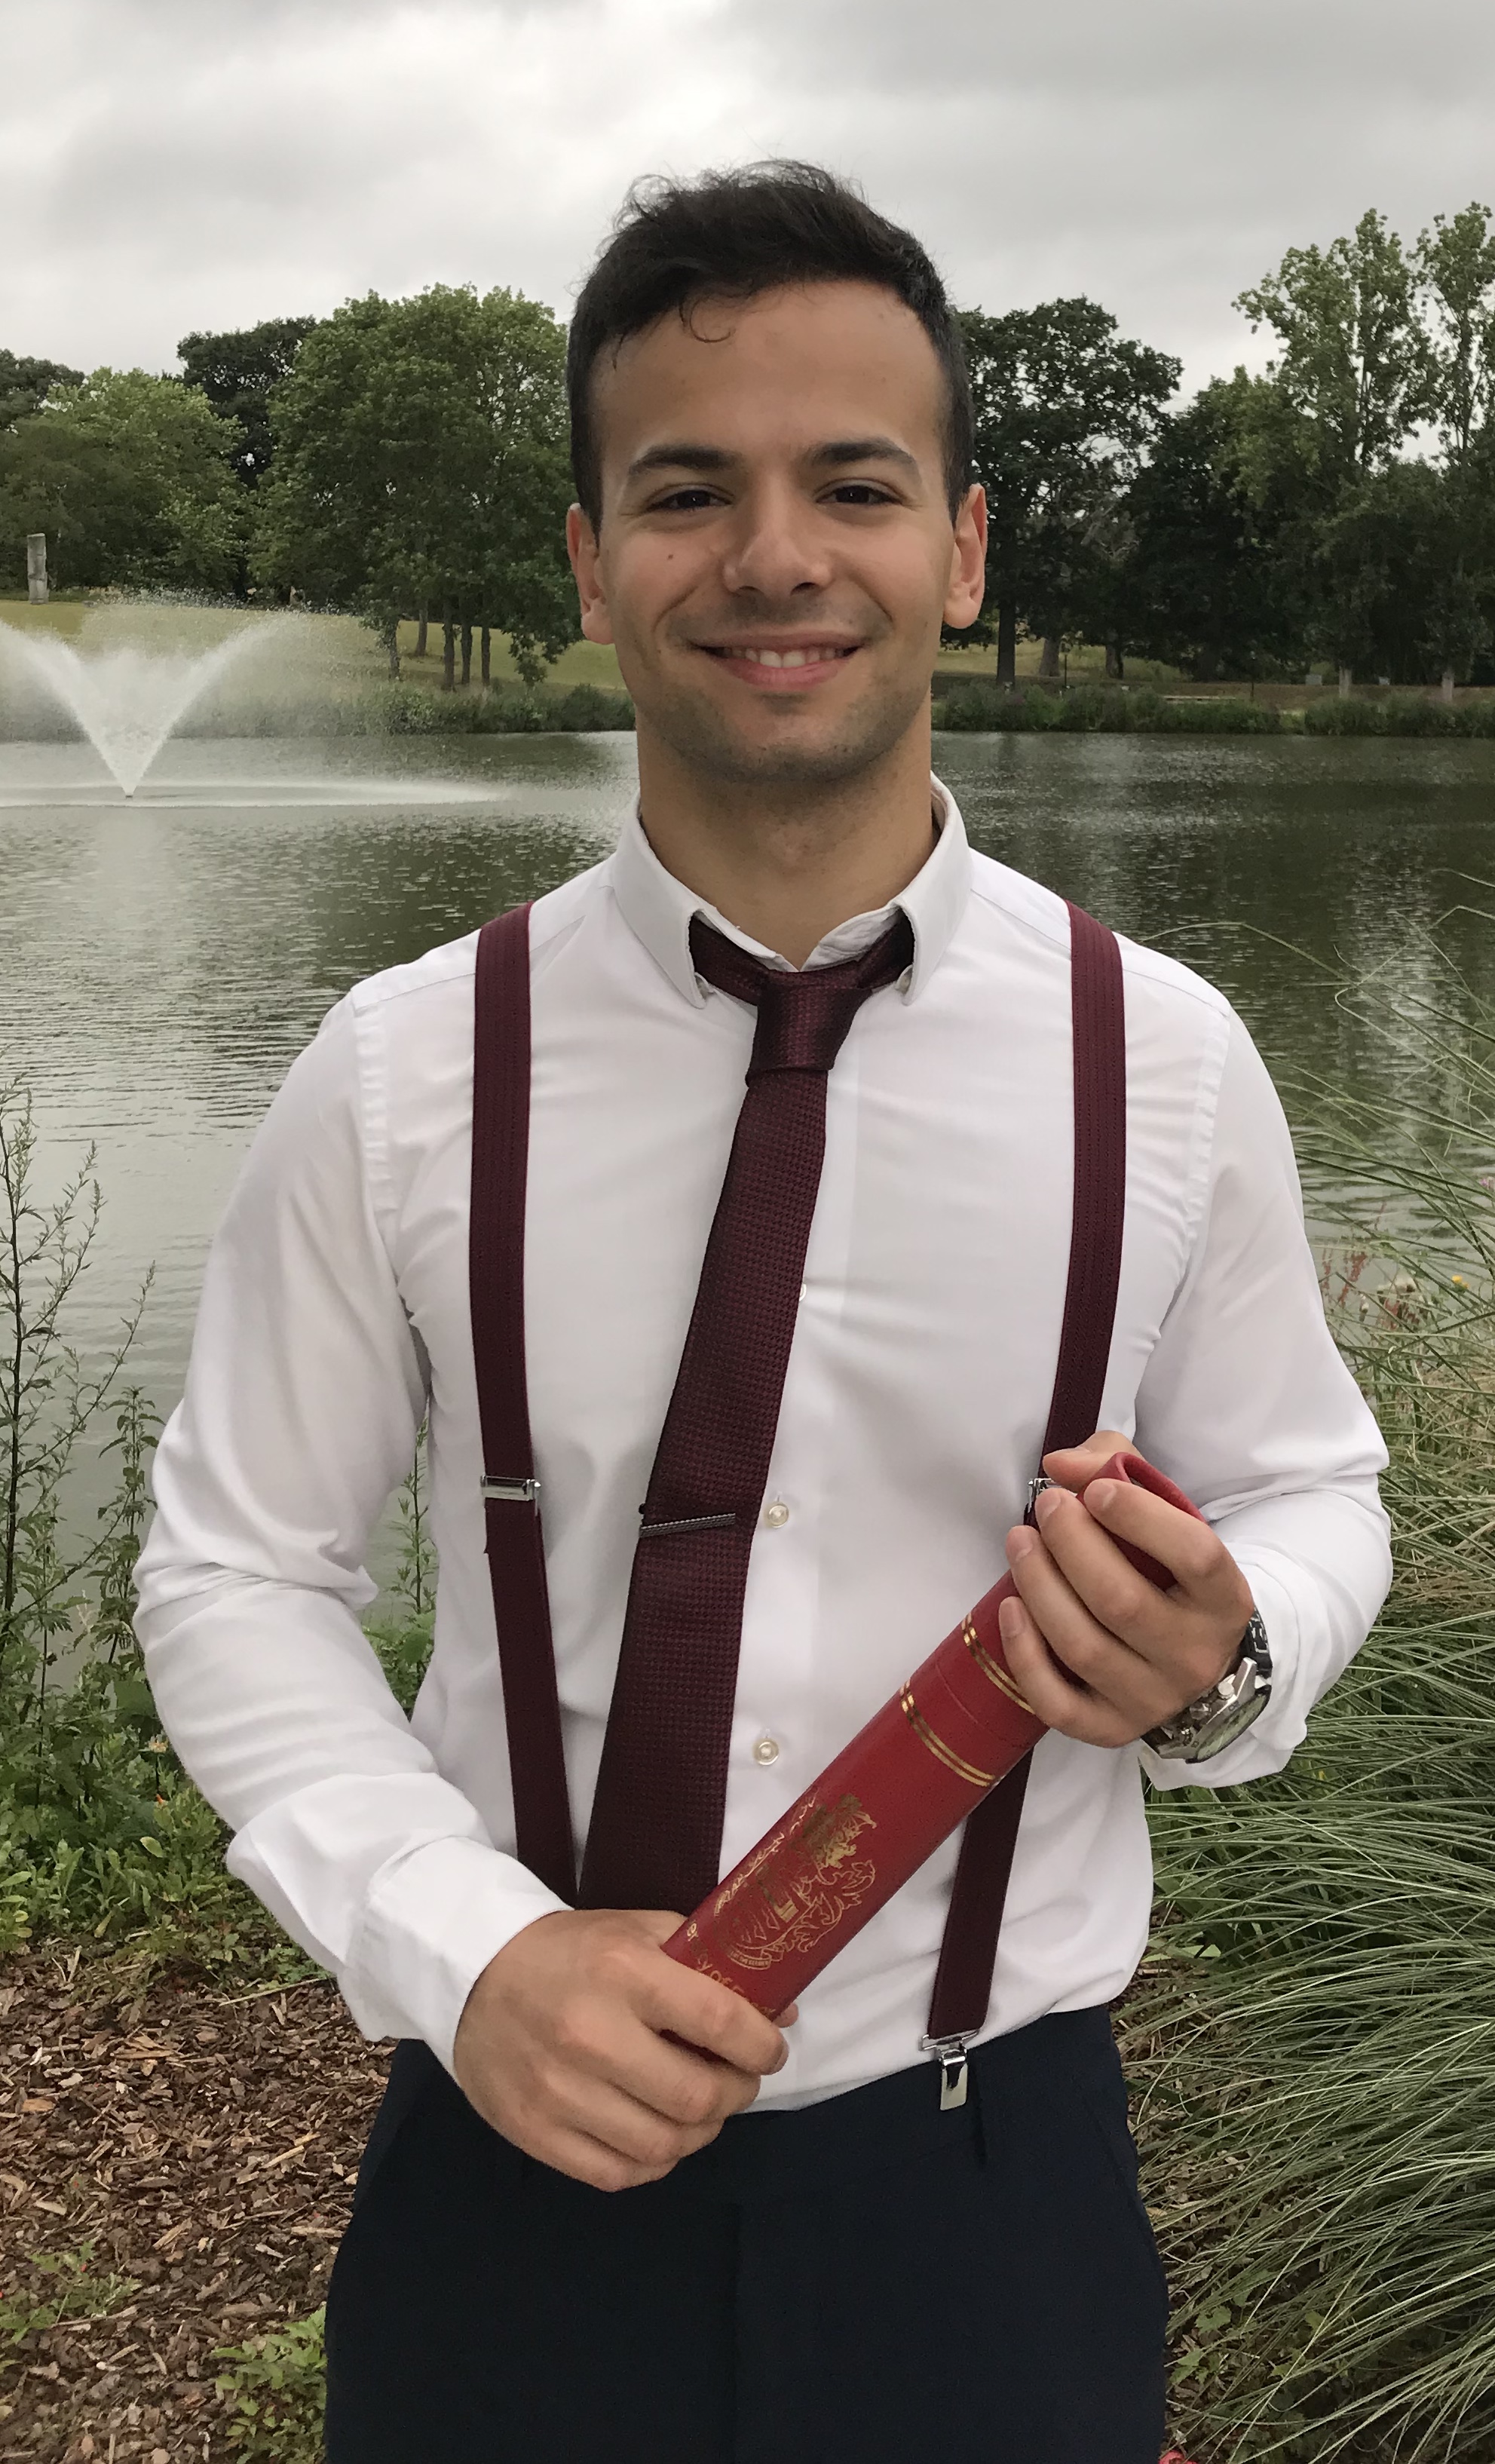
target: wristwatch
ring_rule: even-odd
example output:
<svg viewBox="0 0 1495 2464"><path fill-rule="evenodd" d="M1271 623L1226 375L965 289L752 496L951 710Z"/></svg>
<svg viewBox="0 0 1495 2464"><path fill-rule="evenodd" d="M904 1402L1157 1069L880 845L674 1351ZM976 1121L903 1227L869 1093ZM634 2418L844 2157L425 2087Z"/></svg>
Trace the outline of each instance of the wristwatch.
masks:
<svg viewBox="0 0 1495 2464"><path fill-rule="evenodd" d="M1244 1733L1265 1708L1271 1693L1272 1659L1262 1616L1254 1611L1244 1632L1237 1661L1220 1682L1182 1708L1178 1714L1147 1732L1143 1741L1160 1758L1200 1763L1214 1758Z"/></svg>

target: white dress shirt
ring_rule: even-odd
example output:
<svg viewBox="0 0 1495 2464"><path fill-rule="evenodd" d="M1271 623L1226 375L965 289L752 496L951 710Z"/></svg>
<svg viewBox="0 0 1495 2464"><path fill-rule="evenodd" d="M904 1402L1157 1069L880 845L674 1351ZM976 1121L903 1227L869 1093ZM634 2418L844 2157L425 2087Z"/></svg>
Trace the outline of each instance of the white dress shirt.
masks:
<svg viewBox="0 0 1495 2464"><path fill-rule="evenodd" d="M448 2063L466 1993L490 1958L557 1900L517 1860L483 1517L467 1276L474 935L355 987L294 1066L253 1144L209 1257L187 1387L156 1458L157 1517L140 1569L142 1642L163 1718L189 1771L234 1831L229 1863L339 1984L365 2032L423 2036ZM931 857L899 900L915 936L912 969L861 1007L829 1079L825 1159L767 1488L747 1585L721 1858L728 1871L1004 1569L1003 1533L1020 1517L1050 1400L1067 1264L1071 1189L1070 980L1064 902L969 847L952 798L936 787L944 823ZM610 859L537 902L532 918L533 1071L526 1258L529 1387L574 1819L583 1839L613 1685L639 1510L678 1361L742 1094L755 1014L696 979L687 938L693 914L732 930L661 867L633 819ZM1275 1680L1266 1715L1199 1775L1170 1762L1151 1770L1158 1784L1239 1782L1280 1768L1374 1618L1390 1576L1377 1429L1327 1333L1286 1127L1264 1067L1223 997L1172 959L1124 942L1129 1088L1127 1232L1102 1423L1125 1431L1200 1504L1247 1575L1270 1638ZM1049 1733L1035 1752L986 2033L1115 1996L1143 1951L1152 1886L1137 1748L1105 1751ZM956 1853L952 1839L805 1991L790 2060L760 2100L782 2105L846 2089L917 2061ZM361 1631L367 1542L427 1412L439 1586L432 1662L408 1725ZM891 910L840 928L810 963L846 956L880 931Z"/></svg>

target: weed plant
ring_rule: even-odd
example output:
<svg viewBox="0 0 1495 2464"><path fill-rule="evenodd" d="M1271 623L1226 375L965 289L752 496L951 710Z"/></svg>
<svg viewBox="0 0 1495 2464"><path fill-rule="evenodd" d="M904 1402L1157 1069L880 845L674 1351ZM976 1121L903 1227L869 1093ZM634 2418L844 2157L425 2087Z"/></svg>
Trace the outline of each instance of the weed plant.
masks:
<svg viewBox="0 0 1495 2464"><path fill-rule="evenodd" d="M1428 951L1424 996L1399 1004L1372 980L1350 996L1399 1059L1419 1043L1438 1094L1418 1118L1306 1086L1305 1159L1364 1193L1347 1237L1325 1263L1332 1323L1385 1431L1397 1573L1378 1631L1319 1709L1287 1772L1243 1791L1165 1793L1152 1806L1164 1924L1125 2018L1154 2211L1173 2278L1177 2348L1173 2389L1180 2432L1219 2464L1278 2456L1313 2464L1419 2464L1495 2453L1495 1218L1486 1168L1495 1155L1495 1020Z"/></svg>
<svg viewBox="0 0 1495 2464"><path fill-rule="evenodd" d="M325 2393L324 2311L320 2308L307 2318L221 2352L218 2357L227 2366L215 2382L228 2414L226 2436L228 2450L244 2464L314 2464L322 2454L321 2426Z"/></svg>
<svg viewBox="0 0 1495 2464"><path fill-rule="evenodd" d="M132 1626L133 1573L149 1510L147 1466L156 1418L126 1374L144 1290L100 1369L86 1371L69 1337L69 1313L98 1236L102 1201L90 1152L55 1200L38 1195L35 1125L25 1088L0 1085L0 1955L55 1936L111 1946L126 1943L136 1988L164 1965L188 1963L213 1969L250 1965L273 1974L305 1974L307 1964L224 1867L225 1831L162 1735ZM371 1639L405 1706L411 1705L429 1652L434 1576L420 1458L401 1503L404 1542L389 1607ZM103 1439L99 1455L114 1476L92 1536L72 1533L63 1506L82 1450Z"/></svg>

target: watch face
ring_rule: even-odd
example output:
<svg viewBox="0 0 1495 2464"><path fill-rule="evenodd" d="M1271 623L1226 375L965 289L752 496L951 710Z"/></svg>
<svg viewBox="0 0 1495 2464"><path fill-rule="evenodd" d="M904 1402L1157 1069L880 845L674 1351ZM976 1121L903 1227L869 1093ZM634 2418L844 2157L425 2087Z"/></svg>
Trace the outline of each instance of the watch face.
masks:
<svg viewBox="0 0 1495 2464"><path fill-rule="evenodd" d="M1221 1752L1250 1727L1265 1707L1269 1687L1260 1684L1203 1723L1186 1758L1198 1762L1207 1761Z"/></svg>
<svg viewBox="0 0 1495 2464"><path fill-rule="evenodd" d="M1148 1733L1144 1742L1162 1757L1197 1763L1212 1759L1239 1738L1259 1718L1270 1696L1270 1654L1261 1617L1255 1613L1245 1632L1237 1664L1212 1691L1187 1706L1176 1719Z"/></svg>

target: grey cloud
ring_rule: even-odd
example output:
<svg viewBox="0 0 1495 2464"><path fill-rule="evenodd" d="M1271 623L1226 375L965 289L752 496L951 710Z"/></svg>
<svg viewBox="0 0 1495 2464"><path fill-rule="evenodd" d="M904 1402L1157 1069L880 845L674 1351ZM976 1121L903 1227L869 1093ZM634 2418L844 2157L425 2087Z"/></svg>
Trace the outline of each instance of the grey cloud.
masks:
<svg viewBox="0 0 1495 2464"><path fill-rule="evenodd" d="M1330 239L1375 202L1407 232L1489 188L1487 130L1495 62L1495 15L1479 0L1424 0L1415 29L1385 0L1152 0L1140 11L1076 0L1061 15L988 0L55 0L17 22L0 121L0 208L11 241L0 275L0 341L68 359L168 365L178 334L442 279L512 282L562 311L629 177L788 150L835 162L930 241L960 299L997 307L1082 289L1111 305L1129 330L1183 355L1190 381L1263 353L1228 302L1295 241Z"/></svg>

